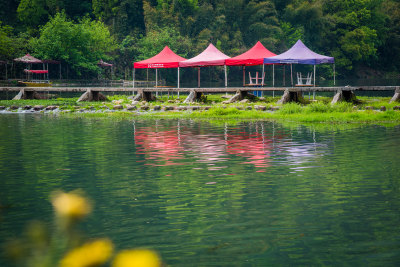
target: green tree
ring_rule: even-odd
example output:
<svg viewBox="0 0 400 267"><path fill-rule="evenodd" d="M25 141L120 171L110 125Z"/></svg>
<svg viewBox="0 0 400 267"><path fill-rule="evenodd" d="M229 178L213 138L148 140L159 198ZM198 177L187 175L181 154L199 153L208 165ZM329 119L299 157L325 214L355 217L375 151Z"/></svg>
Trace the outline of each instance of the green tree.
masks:
<svg viewBox="0 0 400 267"><path fill-rule="evenodd" d="M47 19L49 14L47 10L46 9L46 0L21 0L17 10L19 19L26 25L30 27L34 27L43 24Z"/></svg>
<svg viewBox="0 0 400 267"><path fill-rule="evenodd" d="M143 6L143 1L135 0L93 0L92 2L93 12L97 18L102 20L108 25L110 25L113 32L116 35L121 39L130 34L135 30L140 32L144 31Z"/></svg>
<svg viewBox="0 0 400 267"><path fill-rule="evenodd" d="M8 25L3 25L0 21L0 60L11 60L17 57L22 55L26 50L26 43L24 38L17 36L16 37L13 33L13 29L12 27Z"/></svg>
<svg viewBox="0 0 400 267"><path fill-rule="evenodd" d="M269 1L250 1L246 6L244 15L245 19L245 27L243 31L245 40L248 45L251 45L258 41L260 41L266 45L271 49L274 49L279 42L278 37L282 35L282 31L279 25L279 22L274 4Z"/></svg>
<svg viewBox="0 0 400 267"><path fill-rule="evenodd" d="M97 63L99 59L109 59L108 54L116 48L114 39L112 38L108 29L102 22L97 21L93 21L87 17L76 23L66 18L65 13L57 13L40 31L40 36L32 40L31 44L36 55L41 58L46 59L53 59L60 60L69 64L74 71L79 75L83 73L94 73L98 70Z"/></svg>
<svg viewBox="0 0 400 267"><path fill-rule="evenodd" d="M172 50L179 55L183 57L187 57L188 53L191 49L192 45L189 38L180 35L180 33L171 27L166 27L161 29L156 30L152 30L148 32L146 36L139 40L137 44L138 48L138 54L134 61L138 61L152 57L159 53L166 45Z"/></svg>

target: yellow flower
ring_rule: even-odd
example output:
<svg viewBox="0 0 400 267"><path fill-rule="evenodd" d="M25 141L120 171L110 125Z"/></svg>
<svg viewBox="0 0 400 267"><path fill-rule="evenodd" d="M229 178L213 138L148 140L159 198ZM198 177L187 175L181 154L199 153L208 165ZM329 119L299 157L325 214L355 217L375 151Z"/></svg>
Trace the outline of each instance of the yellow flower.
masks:
<svg viewBox="0 0 400 267"><path fill-rule="evenodd" d="M76 193L72 193L56 192L52 197L52 203L54 207L56 212L59 216L64 217L71 219L78 219L82 218L91 212L91 206L88 202L87 199Z"/></svg>
<svg viewBox="0 0 400 267"><path fill-rule="evenodd" d="M119 253L115 258L113 262L113 267L161 267L161 261L157 253L151 250L143 249L134 249L132 250L126 250Z"/></svg>
<svg viewBox="0 0 400 267"><path fill-rule="evenodd" d="M110 257L112 253L113 249L113 245L111 241L107 239L100 239L83 245L69 252L60 262L60 267L93 267L101 265L105 263Z"/></svg>

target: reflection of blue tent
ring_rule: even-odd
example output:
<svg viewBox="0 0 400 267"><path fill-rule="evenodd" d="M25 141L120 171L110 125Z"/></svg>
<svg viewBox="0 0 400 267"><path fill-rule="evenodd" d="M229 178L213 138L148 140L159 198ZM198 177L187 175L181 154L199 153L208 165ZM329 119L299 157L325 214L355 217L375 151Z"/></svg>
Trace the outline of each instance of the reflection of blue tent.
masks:
<svg viewBox="0 0 400 267"><path fill-rule="evenodd" d="M328 63L334 64L334 58L318 54L312 51L307 47L304 44L301 40L298 40L295 45L294 45L287 51L279 55L267 58L264 58L264 64L290 64L292 67L292 64L303 64L314 65L314 87L315 85L315 65L319 64ZM293 84L293 78L292 80L292 86Z"/></svg>

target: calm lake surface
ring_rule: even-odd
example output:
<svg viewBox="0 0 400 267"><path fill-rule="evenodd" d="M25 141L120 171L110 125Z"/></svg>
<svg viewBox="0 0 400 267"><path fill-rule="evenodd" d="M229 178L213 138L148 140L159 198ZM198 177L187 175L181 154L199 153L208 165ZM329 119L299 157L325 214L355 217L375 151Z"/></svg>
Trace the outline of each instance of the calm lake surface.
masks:
<svg viewBox="0 0 400 267"><path fill-rule="evenodd" d="M0 241L19 236L28 221L35 219L51 223L53 215L49 194L58 189L68 191L80 188L94 201L94 212L82 225L82 230L90 237L110 237L118 250L137 247L151 247L158 251L166 263L171 266L400 266L400 126L388 127L369 125L336 126L326 125L303 126L268 122L246 122L235 125L215 124L185 120L161 120L157 121L61 118L43 115L21 114L0 115L0 204L4 206L0 211ZM4 266L4 259L0 259L0 265Z"/></svg>

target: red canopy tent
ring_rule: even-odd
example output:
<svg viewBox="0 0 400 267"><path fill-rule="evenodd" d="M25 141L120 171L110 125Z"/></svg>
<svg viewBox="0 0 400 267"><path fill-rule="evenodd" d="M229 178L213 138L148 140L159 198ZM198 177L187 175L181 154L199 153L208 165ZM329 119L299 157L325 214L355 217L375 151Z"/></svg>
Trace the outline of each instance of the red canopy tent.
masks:
<svg viewBox="0 0 400 267"><path fill-rule="evenodd" d="M235 57L226 60L226 65L229 66L245 66L258 65L262 65L265 57L266 58L271 57L276 55L263 46L261 42L259 40L253 47L244 53Z"/></svg>
<svg viewBox="0 0 400 267"><path fill-rule="evenodd" d="M243 83L245 83L245 66L262 65L263 65L263 74L264 72L264 58L272 57L277 55L273 53L263 46L261 42L259 40L253 47L244 53L235 57L226 60L226 65L229 66L243 66Z"/></svg>
<svg viewBox="0 0 400 267"><path fill-rule="evenodd" d="M209 45L203 52L196 56L190 59L183 61L182 60L179 64L180 67L199 67L198 70L198 85L200 88L200 67L205 66L225 66L225 86L227 86L227 78L226 71L225 60L229 59L230 57L226 55L217 49L213 44L209 44Z"/></svg>
<svg viewBox="0 0 400 267"><path fill-rule="evenodd" d="M165 46L163 50L158 54L148 59L134 63L133 82L133 88L134 86L134 77L135 69L138 68L152 68L156 69L156 87L157 85L158 80L157 73L157 69L160 68L178 68L178 89L180 85L179 82L179 62L186 60L185 58L181 57L173 52L168 46Z"/></svg>

